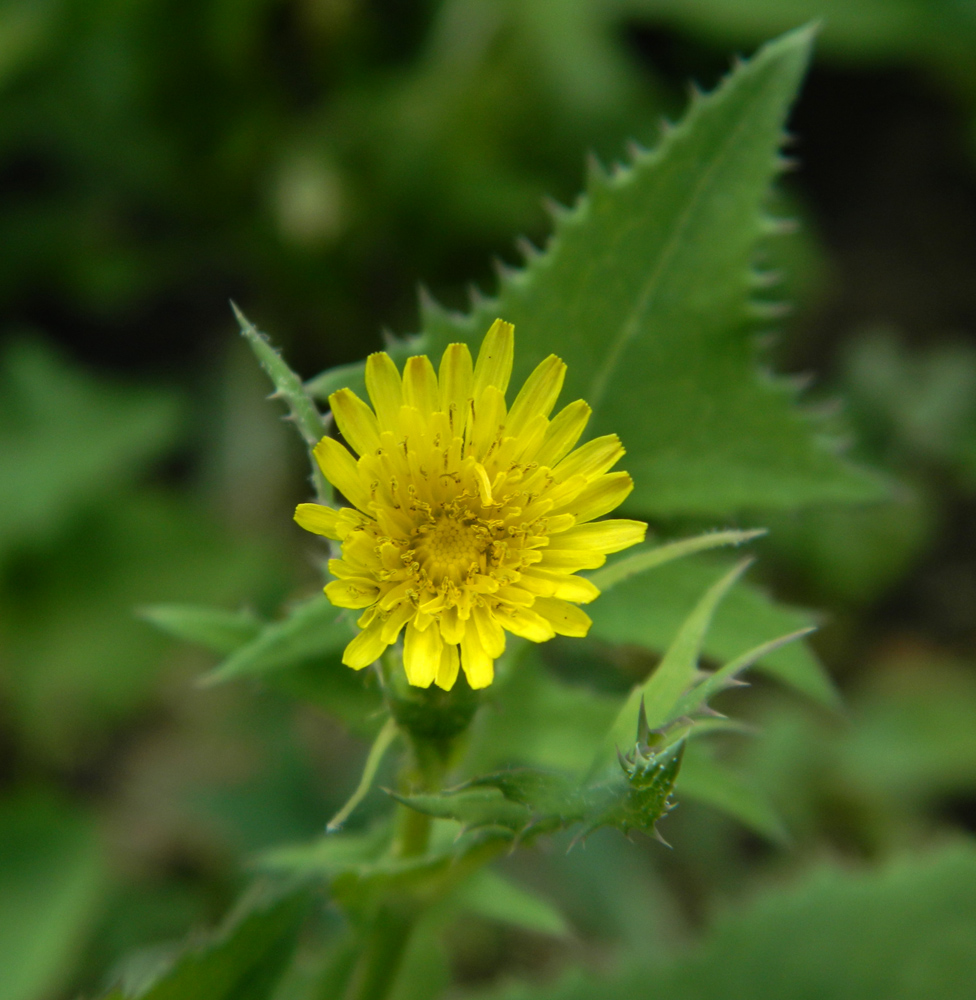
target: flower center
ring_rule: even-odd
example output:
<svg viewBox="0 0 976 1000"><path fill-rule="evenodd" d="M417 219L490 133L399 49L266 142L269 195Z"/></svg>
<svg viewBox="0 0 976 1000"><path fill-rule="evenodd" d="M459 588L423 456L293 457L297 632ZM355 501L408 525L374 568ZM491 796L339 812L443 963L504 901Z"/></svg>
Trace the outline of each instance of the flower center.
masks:
<svg viewBox="0 0 976 1000"><path fill-rule="evenodd" d="M421 529L421 534L414 549L420 563L435 587L439 587L444 580L448 579L455 583L462 583L472 568L478 568L489 541L486 532L463 520L444 514L436 519L432 524Z"/></svg>

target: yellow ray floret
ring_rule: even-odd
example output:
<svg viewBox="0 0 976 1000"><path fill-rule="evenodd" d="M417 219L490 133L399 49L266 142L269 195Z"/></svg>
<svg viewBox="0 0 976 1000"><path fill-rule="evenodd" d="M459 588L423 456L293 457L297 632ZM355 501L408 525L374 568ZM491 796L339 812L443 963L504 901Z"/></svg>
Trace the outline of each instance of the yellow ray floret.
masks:
<svg viewBox="0 0 976 1000"><path fill-rule="evenodd" d="M493 681L495 660L505 651L506 631L539 643L560 635L585 636L591 621L578 606L598 597L597 587L576 573L603 565L606 556L643 540L647 525L633 520L594 520L616 508L634 487L629 474L609 471L625 452L616 435L601 436L574 450L589 418L590 408L579 399L551 418L567 368L554 354L540 363L507 409L505 395L513 364L514 326L497 319L484 339L475 364L465 344L448 345L436 374L427 356L408 358L402 376L387 353L372 354L366 362L366 384L372 408L346 388L331 395L330 404L339 430L359 459L335 439L323 438L314 453L325 477L355 506L337 511L317 504L299 504L294 518L304 529L340 541L343 555L328 564L334 579L324 591L338 607L364 610L357 623L361 630L344 651L343 662L356 670L372 664L403 633L403 664L410 684L451 689L462 667L472 688L483 688Z"/></svg>

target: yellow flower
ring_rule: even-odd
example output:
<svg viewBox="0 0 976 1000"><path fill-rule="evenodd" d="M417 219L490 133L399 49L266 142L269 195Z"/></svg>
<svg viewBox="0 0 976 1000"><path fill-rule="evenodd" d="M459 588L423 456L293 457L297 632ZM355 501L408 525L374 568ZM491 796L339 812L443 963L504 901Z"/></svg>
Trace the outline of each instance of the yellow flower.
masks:
<svg viewBox="0 0 976 1000"><path fill-rule="evenodd" d="M358 457L333 438L322 438L314 452L324 475L355 507L338 510L315 504L299 504L294 518L303 528L342 542L342 558L329 561L333 579L324 592L339 607L365 610L358 623L362 631L347 645L342 662L357 670L375 662L405 627L403 662L409 684L451 689L462 665L471 688L484 688L494 680L494 662L505 650L505 630L538 643L560 635L585 636L592 621L578 606L600 595L593 583L575 573L601 566L607 555L642 541L647 525L634 520L595 520L618 506L634 486L627 472L607 472L625 452L616 434L597 438L574 450L592 411L579 399L548 420L562 387L566 365L552 354L531 373L509 410L504 399L513 360L514 326L497 319L486 335L475 365L466 344L450 344L443 355L438 376L426 355L408 358L402 377L387 353L373 353L366 362L366 384L373 409L346 388L329 396L337 426Z"/></svg>

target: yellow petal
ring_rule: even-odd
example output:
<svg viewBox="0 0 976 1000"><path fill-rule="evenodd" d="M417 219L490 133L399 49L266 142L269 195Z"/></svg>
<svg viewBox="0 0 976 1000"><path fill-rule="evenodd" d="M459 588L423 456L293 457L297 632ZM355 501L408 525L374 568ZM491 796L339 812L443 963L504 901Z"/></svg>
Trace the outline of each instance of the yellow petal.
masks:
<svg viewBox="0 0 976 1000"><path fill-rule="evenodd" d="M473 366L470 351L465 343L449 344L442 357L439 372L439 380L442 408L450 417L453 436L463 436L468 410L468 400L473 396Z"/></svg>
<svg viewBox="0 0 976 1000"><path fill-rule="evenodd" d="M596 569L604 565L607 556L601 552L584 548L554 549L550 547L544 550L539 565L543 569L557 570L569 574L575 573L580 570Z"/></svg>
<svg viewBox="0 0 976 1000"><path fill-rule="evenodd" d="M343 654L342 661L345 665L357 670L367 667L378 659L383 653L389 644L384 642L381 637L382 619L374 618L371 623L348 644Z"/></svg>
<svg viewBox="0 0 976 1000"><path fill-rule="evenodd" d="M499 437L499 432L505 420L505 399L501 391L496 386L487 386L475 400L467 435L470 443L468 453L479 459L483 459L491 444Z"/></svg>
<svg viewBox="0 0 976 1000"><path fill-rule="evenodd" d="M363 511L367 511L370 498L367 486L360 474L356 460L349 450L334 439L325 437L315 447L313 453L326 479L334 486L355 506Z"/></svg>
<svg viewBox="0 0 976 1000"><path fill-rule="evenodd" d="M415 615L415 610L411 602L405 601L393 609L385 620L382 629L381 635L384 641L390 644L395 642L402 628Z"/></svg>
<svg viewBox="0 0 976 1000"><path fill-rule="evenodd" d="M528 608L519 607L511 609L496 610L496 618L503 627L517 635L534 642L544 642L554 637L555 632L551 624L534 611Z"/></svg>
<svg viewBox="0 0 976 1000"><path fill-rule="evenodd" d="M644 522L626 519L612 519L579 525L551 538L548 552L555 549L566 550L584 550L605 553L613 553L643 541L648 527Z"/></svg>
<svg viewBox="0 0 976 1000"><path fill-rule="evenodd" d="M433 412L440 409L440 396L436 376L432 365L427 355L409 357L405 365L403 377L403 404L415 407L428 422Z"/></svg>
<svg viewBox="0 0 976 1000"><path fill-rule="evenodd" d="M590 580L574 575L563 574L536 567L532 567L523 571L520 583L527 587L539 585L538 595L584 604L591 602L599 596L601 592Z"/></svg>
<svg viewBox="0 0 976 1000"><path fill-rule="evenodd" d="M550 414L561 391L567 367L554 353L542 361L527 379L515 400L506 421L506 433L517 437L530 419L539 415L546 417Z"/></svg>
<svg viewBox="0 0 976 1000"><path fill-rule="evenodd" d="M461 649L461 664L472 689L479 689L489 686L492 682L494 675L494 661L480 641L477 630L473 622L469 622L460 643Z"/></svg>
<svg viewBox="0 0 976 1000"><path fill-rule="evenodd" d="M408 681L411 685L427 688L433 682L440 668L443 644L439 629L429 628L424 631L417 630L412 623L407 625L405 636L403 662Z"/></svg>
<svg viewBox="0 0 976 1000"><path fill-rule="evenodd" d="M368 405L349 389L341 389L329 396L330 406L338 427L344 438L359 455L375 452L380 446L379 427L375 413L370 409Z"/></svg>
<svg viewBox="0 0 976 1000"><path fill-rule="evenodd" d="M451 690L457 678L459 672L460 660L457 645L449 644L444 644L441 656L441 660L436 679L436 684L444 690Z"/></svg>
<svg viewBox="0 0 976 1000"><path fill-rule="evenodd" d="M458 616L458 609L454 606L444 608L439 617L439 630L445 642L452 643L458 643L466 628L466 623Z"/></svg>
<svg viewBox="0 0 976 1000"><path fill-rule="evenodd" d="M475 605L472 615L481 644L492 659L496 659L504 653L505 647L505 638L504 631L495 619L491 611L486 607Z"/></svg>
<svg viewBox="0 0 976 1000"><path fill-rule="evenodd" d="M625 451L616 434L610 434L592 440L574 451L555 466L552 472L559 482L575 475L585 475L590 481L606 472L624 455Z"/></svg>
<svg viewBox="0 0 976 1000"><path fill-rule="evenodd" d="M379 591L375 582L366 578L353 578L351 579L333 580L326 585L324 592L333 605L340 608L359 609L368 607L376 601Z"/></svg>
<svg viewBox="0 0 976 1000"><path fill-rule="evenodd" d="M397 432L399 409L403 402L401 377L394 363L386 352L376 352L367 358L365 370L365 378L367 390L376 413L381 431Z"/></svg>
<svg viewBox="0 0 976 1000"><path fill-rule="evenodd" d="M337 524L339 517L339 512L329 507L311 503L305 503L297 506L294 517L295 521L306 530L339 541L340 535L337 530Z"/></svg>
<svg viewBox="0 0 976 1000"><path fill-rule="evenodd" d="M472 394L476 399L487 386L494 386L504 395L511 375L514 347L514 325L497 318L485 336L480 349L474 371L474 382Z"/></svg>
<svg viewBox="0 0 976 1000"><path fill-rule="evenodd" d="M592 623L588 615L576 606L555 598L539 598L533 606L534 610L549 623L557 634L574 637L582 637L587 634Z"/></svg>
<svg viewBox="0 0 976 1000"><path fill-rule="evenodd" d="M582 400L577 400L562 409L549 425L542 443L533 459L541 465L552 468L571 451L583 433L592 411L588 404Z"/></svg>
<svg viewBox="0 0 976 1000"><path fill-rule="evenodd" d="M517 585L502 587L498 589L495 596L500 600L519 606L530 607L534 601L535 595L521 588L521 579Z"/></svg>
<svg viewBox="0 0 976 1000"><path fill-rule="evenodd" d="M627 472L615 472L600 476L587 485L575 498L565 506L574 514L577 523L589 521L608 513L620 505L633 489L633 480ZM549 528L554 533L558 529Z"/></svg>

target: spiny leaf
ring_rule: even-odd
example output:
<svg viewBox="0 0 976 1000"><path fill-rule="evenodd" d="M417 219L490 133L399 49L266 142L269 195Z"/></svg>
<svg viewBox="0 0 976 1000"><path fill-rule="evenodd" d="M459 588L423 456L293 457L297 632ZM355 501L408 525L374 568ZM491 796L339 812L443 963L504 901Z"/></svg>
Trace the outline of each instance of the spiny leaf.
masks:
<svg viewBox="0 0 976 1000"><path fill-rule="evenodd" d="M763 644L742 654L708 676L679 699L671 710L667 721L671 721L700 712L708 705L710 699L724 690L742 683L738 679L738 675L772 652L811 633L815 629L808 627Z"/></svg>
<svg viewBox="0 0 976 1000"><path fill-rule="evenodd" d="M467 317L447 312L430 302L422 303L423 348L436 358L452 340L476 344L497 315L515 323L519 340L513 384L518 384L545 355L556 349L568 364L566 398L584 397L594 408L591 433L619 432L629 450L627 466L637 485L627 506L643 514L723 514L740 507L792 507L815 501L861 500L880 496L881 486L831 453L811 419L794 408L794 390L757 373L752 336L755 327L750 259L760 238L777 227L762 215L761 202L777 169L783 121L807 62L812 34L805 28L766 45L751 61L739 66L713 94L695 100L685 120L666 134L656 151L638 152L632 164L611 176L592 169L586 194L573 209L559 213L549 249L529 260L524 269L504 271L497 298L480 300Z"/></svg>
<svg viewBox="0 0 976 1000"><path fill-rule="evenodd" d="M672 561L649 572L624 578L588 608L593 621L591 635L606 642L638 644L658 653L664 650L703 592L721 570L724 563L703 558L691 558ZM814 616L808 611L775 603L763 591L743 580L734 585L716 612L704 641L703 653L714 660L728 661L740 655L742 651L811 626ZM819 703L835 708L839 704L838 695L827 673L804 642L777 644L761 652L756 667Z"/></svg>
<svg viewBox="0 0 976 1000"><path fill-rule="evenodd" d="M516 842L581 824L576 841L605 826L613 826L626 833L635 828L656 835L656 822L671 809L670 795L681 763L684 739L690 726L673 727L669 732L649 733L642 705L635 737L627 742L633 749L625 756L618 754L619 768L609 775L599 774L597 782L583 783L566 774L530 768L516 768L479 777L446 792L412 795L393 794L398 801L428 815L460 822L464 831L504 831Z"/></svg>
<svg viewBox="0 0 976 1000"><path fill-rule="evenodd" d="M243 314L233 302L232 307L242 333L275 387L275 394L284 399L289 409L289 415L309 449L313 448L326 433L326 426L313 401L299 378L291 369L270 342L267 336L259 331ZM313 457L311 461L313 483L320 503L328 505L331 491Z"/></svg>
<svg viewBox="0 0 976 1000"><path fill-rule="evenodd" d="M598 772L610 761L619 747L630 745L633 720L646 709L648 722L651 728L659 727L669 718L674 706L693 681L705 635L716 608L724 596L749 565L749 561L743 561L711 585L680 628L663 659L644 684L635 688L620 711L603 748L594 764L594 771Z"/></svg>

